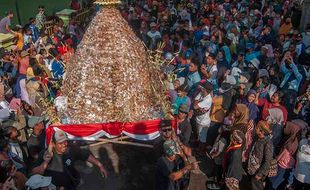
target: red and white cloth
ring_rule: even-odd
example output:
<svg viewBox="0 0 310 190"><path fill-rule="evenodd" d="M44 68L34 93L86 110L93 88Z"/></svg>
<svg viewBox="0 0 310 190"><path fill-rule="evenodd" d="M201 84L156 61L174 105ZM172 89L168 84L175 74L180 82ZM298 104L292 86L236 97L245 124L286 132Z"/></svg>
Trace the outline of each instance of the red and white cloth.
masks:
<svg viewBox="0 0 310 190"><path fill-rule="evenodd" d="M118 122L90 124L77 124L55 125L50 125L46 130L46 141L48 145L51 140L51 138L54 132L59 130L63 131L67 134L69 139L76 140L96 140L99 138L104 136L110 138L114 138L123 134L128 136L134 139L146 141L155 139L155 138L159 137L159 125L161 120L146 120L148 121L130 122L124 122L126 123ZM171 123L173 127L176 127L176 124L173 120Z"/></svg>

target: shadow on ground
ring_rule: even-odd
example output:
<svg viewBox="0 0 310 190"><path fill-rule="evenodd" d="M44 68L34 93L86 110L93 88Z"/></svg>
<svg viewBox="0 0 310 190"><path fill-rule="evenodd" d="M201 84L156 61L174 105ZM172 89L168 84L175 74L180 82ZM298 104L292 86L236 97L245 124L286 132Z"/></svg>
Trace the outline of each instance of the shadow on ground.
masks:
<svg viewBox="0 0 310 190"><path fill-rule="evenodd" d="M106 144L101 146L91 148L91 150L96 157L100 159L108 171L108 178L102 178L97 167L91 165L87 163L77 163L76 166L79 171L84 182L85 183L78 188L80 190L93 190L97 189L116 190L143 190L147 189L152 190L154 186L154 176L155 164L156 162L153 149L133 146L128 145L110 144Z"/></svg>

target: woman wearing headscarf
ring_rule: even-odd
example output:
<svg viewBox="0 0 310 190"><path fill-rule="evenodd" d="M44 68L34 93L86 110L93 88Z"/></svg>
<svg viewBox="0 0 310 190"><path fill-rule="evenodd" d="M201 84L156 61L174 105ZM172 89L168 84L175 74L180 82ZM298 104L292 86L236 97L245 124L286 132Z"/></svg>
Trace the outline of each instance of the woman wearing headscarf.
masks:
<svg viewBox="0 0 310 190"><path fill-rule="evenodd" d="M249 111L249 120L246 135L245 133L246 137L247 141L246 140L245 146L244 161L247 160L249 152L253 142L254 132L254 127L259 117L259 111L260 111L256 104L255 105L256 91L254 90L250 90L247 94L246 98L243 99L242 102L245 106L246 105Z"/></svg>
<svg viewBox="0 0 310 190"><path fill-rule="evenodd" d="M259 111L260 111L257 105L255 104L256 92L256 91L252 89L247 93L246 98L244 98L241 102L241 103L246 105L248 107L249 111L249 119L251 122L251 120L255 122L259 117Z"/></svg>
<svg viewBox="0 0 310 190"><path fill-rule="evenodd" d="M251 184L252 190L263 190L264 188L264 182L266 178L268 175L273 157L273 153L272 142L270 138L270 135L272 132L269 125L266 121L259 121L255 129L256 134L257 136L257 140L255 141L253 146L249 155L248 164L248 174L250 175L251 179Z"/></svg>
<svg viewBox="0 0 310 190"><path fill-rule="evenodd" d="M235 108L234 109L230 115L229 117L232 123L232 126L231 131L238 130L242 131L245 135L246 134L248 126L249 118L249 110L246 105L242 104L236 104Z"/></svg>
<svg viewBox="0 0 310 190"><path fill-rule="evenodd" d="M242 153L245 141L245 137L243 132L239 130L234 130L236 131L233 131L230 137L230 144L227 149L224 155L223 164L223 168L225 176L225 181L226 187L230 190L239 190L239 183L242 179L242 178L244 171L242 165Z"/></svg>
<svg viewBox="0 0 310 190"><path fill-rule="evenodd" d="M278 154L280 150L279 149L280 144L283 134L283 130L284 118L282 110L278 108L272 108L268 109L268 111L269 114L266 119L266 120L269 124L271 126L272 132L272 140L275 154Z"/></svg>
<svg viewBox="0 0 310 190"><path fill-rule="evenodd" d="M300 141L299 146L299 147L296 159L296 166L294 174L294 180L293 187L296 189L301 190L305 190L310 189L310 175L308 175L310 172L310 130L308 131L307 132L305 138Z"/></svg>
<svg viewBox="0 0 310 190"><path fill-rule="evenodd" d="M284 137L281 144L283 145L281 150L278 156L277 155L278 168L277 175L273 177L269 178L269 180L267 184L267 189L270 190L282 189L286 186L282 186L284 181L289 178L290 174L290 173L295 165L295 160L294 158L296 153L298 149L298 144L301 138L301 127L298 125L292 122L287 122L287 123L284 129Z"/></svg>

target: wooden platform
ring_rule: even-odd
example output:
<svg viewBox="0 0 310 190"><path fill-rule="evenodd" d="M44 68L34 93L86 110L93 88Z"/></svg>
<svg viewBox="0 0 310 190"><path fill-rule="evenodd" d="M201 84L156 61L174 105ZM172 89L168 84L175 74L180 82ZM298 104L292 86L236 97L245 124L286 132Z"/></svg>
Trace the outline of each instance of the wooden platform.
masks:
<svg viewBox="0 0 310 190"><path fill-rule="evenodd" d="M16 43L14 41L15 37L15 36L11 34L6 34L0 33L0 48L2 48L2 47L7 49L11 49L9 48Z"/></svg>

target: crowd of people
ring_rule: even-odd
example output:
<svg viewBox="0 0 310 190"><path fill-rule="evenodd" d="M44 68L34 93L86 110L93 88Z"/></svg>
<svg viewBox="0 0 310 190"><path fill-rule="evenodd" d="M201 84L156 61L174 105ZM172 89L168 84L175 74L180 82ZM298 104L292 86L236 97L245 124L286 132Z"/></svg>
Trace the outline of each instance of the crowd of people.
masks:
<svg viewBox="0 0 310 190"><path fill-rule="evenodd" d="M293 0L263 1L245 0L210 0L202 1L196 0L152 1L139 0L125 2L119 7L122 14L150 51L160 46L167 64L163 70L167 76L175 76L175 80L167 84L167 92L171 102L172 113L178 128L173 128L170 121L163 120L160 126L161 137L155 148L159 154L156 170L156 190L177 190L189 188L190 171L198 170L198 163L193 157L206 159L208 166L208 189L251 189L255 190L294 189L310 189L310 61L310 24L302 32L300 28L301 9L302 1ZM38 104L44 100L53 102L59 94L65 68L83 35L83 29L72 19L66 28L61 18L53 17L52 35L48 34L44 24L47 19L44 6L39 6L37 15L24 26L10 24L14 14L10 11L0 20L0 33L10 33L16 37L16 45L9 50L0 48L0 99L0 117L1 121L0 136L0 189L24 189L28 186L32 189L76 189L79 183L79 176L72 163L76 160L86 160L97 166L102 174L107 175L105 168L92 154L69 142L66 134L58 131L54 134L49 147L45 147L45 127L49 122L41 115L46 109ZM81 5L76 1L72 1L71 8L80 9Z"/></svg>
<svg viewBox="0 0 310 190"><path fill-rule="evenodd" d="M43 106L42 102L53 102L60 93L60 89L65 71L65 67L74 53L83 33L83 28L77 24L76 20L72 19L68 25L64 27L64 22L56 16L46 16L44 6L39 6L37 15L29 20L29 22L23 26L19 25L11 26L12 19L15 15L9 10L4 17L0 18L0 33L9 34L13 35L15 40L15 45L8 48L0 48L0 75L1 79L0 88L0 118L1 122L0 131L0 190L44 189L76 189L80 182L80 177L78 171L73 167L75 160L84 160L93 164L98 167L103 176L108 176L105 168L89 151L80 149L79 146L68 141L67 135L63 132L55 132L48 148L46 147L45 128L49 122L46 116L47 108ZM82 7L77 1L72 1L71 8L78 10ZM46 21L51 21L53 25L45 26ZM48 30L52 31L51 35Z"/></svg>
<svg viewBox="0 0 310 190"><path fill-rule="evenodd" d="M132 1L120 7L123 17L131 24L133 29L150 50L155 50L160 46L167 64L163 70L168 77L177 76L167 86L173 114L178 124L175 130L168 124L162 128L162 140L159 146L163 153L157 162L156 181L157 189L186 189L188 171L196 169L197 163L187 161L192 156L206 158L209 166L206 173L208 177L208 189L251 189L255 190L272 189L310 189L310 156L309 152L310 96L310 23L303 32L300 27L302 1L287 0L269 1L240 0L202 1L195 0L149 1Z"/></svg>

